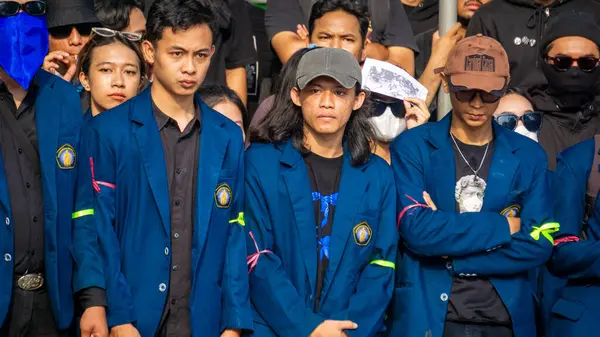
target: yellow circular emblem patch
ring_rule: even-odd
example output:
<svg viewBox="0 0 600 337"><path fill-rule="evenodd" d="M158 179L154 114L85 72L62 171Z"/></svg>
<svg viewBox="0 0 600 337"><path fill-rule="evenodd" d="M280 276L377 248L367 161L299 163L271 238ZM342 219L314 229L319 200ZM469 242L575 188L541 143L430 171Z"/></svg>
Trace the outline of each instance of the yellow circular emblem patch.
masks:
<svg viewBox="0 0 600 337"><path fill-rule="evenodd" d="M504 209L500 214L508 218L509 217L513 218L515 217L519 217L521 208L519 207L521 206L514 204L516 205L512 205Z"/></svg>
<svg viewBox="0 0 600 337"><path fill-rule="evenodd" d="M367 246L370 241L372 237L372 231L368 224L366 222L362 222L360 223L354 227L353 232L353 236L356 244L360 246Z"/></svg>
<svg viewBox="0 0 600 337"><path fill-rule="evenodd" d="M232 191L228 184L224 183L218 186L215 192L214 199L215 199L215 203L218 208L227 208L230 206L232 199Z"/></svg>
<svg viewBox="0 0 600 337"><path fill-rule="evenodd" d="M76 159L76 154L74 148L69 144L65 144L60 147L57 151L56 161L59 168L62 169L72 169L75 167Z"/></svg>

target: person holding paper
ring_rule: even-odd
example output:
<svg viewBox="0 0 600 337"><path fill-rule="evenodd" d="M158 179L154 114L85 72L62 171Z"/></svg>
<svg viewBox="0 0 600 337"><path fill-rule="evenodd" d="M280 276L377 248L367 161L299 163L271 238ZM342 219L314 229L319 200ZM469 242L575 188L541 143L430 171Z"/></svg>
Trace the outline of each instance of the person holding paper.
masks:
<svg viewBox="0 0 600 337"><path fill-rule="evenodd" d="M442 74L445 90L449 92L453 109L444 119L403 133L391 146L392 168L395 174L398 195L400 236L405 247L399 260L395 296L389 315L392 319L390 336L401 337L423 336L436 337L490 336L495 337L536 337L535 302L528 272L544 264L550 257L560 225L554 221L547 160L545 153L538 143L498 125L492 117L510 80L508 56L502 46L493 39L479 35L461 40L450 53Z"/></svg>

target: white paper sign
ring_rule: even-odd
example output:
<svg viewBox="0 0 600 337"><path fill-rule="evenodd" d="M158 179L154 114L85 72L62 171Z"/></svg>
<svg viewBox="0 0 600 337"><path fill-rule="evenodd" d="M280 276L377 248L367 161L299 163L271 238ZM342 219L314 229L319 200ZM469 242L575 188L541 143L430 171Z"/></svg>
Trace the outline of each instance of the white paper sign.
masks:
<svg viewBox="0 0 600 337"><path fill-rule="evenodd" d="M378 94L402 100L405 98L416 98L425 100L429 91L415 79L411 75L401 68L387 62L367 58L364 63L362 70L362 78L363 76L362 88Z"/></svg>

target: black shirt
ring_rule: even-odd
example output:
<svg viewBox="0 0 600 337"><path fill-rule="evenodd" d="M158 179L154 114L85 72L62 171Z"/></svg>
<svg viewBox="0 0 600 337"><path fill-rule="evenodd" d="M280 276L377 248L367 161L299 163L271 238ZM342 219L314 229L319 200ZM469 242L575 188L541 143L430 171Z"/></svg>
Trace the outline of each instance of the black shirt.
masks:
<svg viewBox="0 0 600 337"><path fill-rule="evenodd" d="M403 7L408 17L413 33L415 36L423 32L437 27L439 23L439 15L438 17L439 7L438 0L424 0L416 6L409 6L404 3Z"/></svg>
<svg viewBox="0 0 600 337"><path fill-rule="evenodd" d="M423 74L431 56L432 52L433 35L437 31L437 27L435 27L419 34L415 37L417 45L419 49L419 54L415 58L415 78L419 79ZM437 92L432 102L429 106L430 111L437 109L437 104L438 94Z"/></svg>
<svg viewBox="0 0 600 337"><path fill-rule="evenodd" d="M199 106L196 107L196 115L181 133L177 122L163 113L153 103L153 110L161 137L165 158L167 173L170 204L171 239L171 257L170 284L166 303L160 328L160 336L175 336L180 337L191 336L191 330L189 306L189 298L191 291L191 279L192 273L191 258L195 202L195 195L200 144L201 114Z"/></svg>
<svg viewBox="0 0 600 337"><path fill-rule="evenodd" d="M265 21L265 26L270 40L277 34L284 31L297 32L297 24L305 24L308 28L308 19L303 12L300 2L305 0L269 0L266 12ZM381 44L388 47L393 46L397 46L406 47L415 50L417 49L407 16L403 9L399 0L390 0L390 12L388 20L385 26L385 31L381 32L373 31L372 42ZM368 8L368 0L361 0L365 7Z"/></svg>
<svg viewBox="0 0 600 337"><path fill-rule="evenodd" d="M450 321L465 323L480 323L496 325L510 325L511 319L505 306L494 287L487 278L478 276L454 276L446 319ZM472 169L477 170L481 164L478 176L485 181L488 176L493 150L493 140L490 144L484 159L487 145L481 146L468 145L456 140L460 150L469 163L467 164L453 143L455 162L457 186L461 179L471 181ZM484 196L477 194L478 201L475 203L463 202L468 211L480 211ZM456 211L461 213L461 206L457 197ZM464 196L464 192L459 194L461 189L457 189L456 193Z"/></svg>
<svg viewBox="0 0 600 337"><path fill-rule="evenodd" d="M205 84L226 84L226 69L244 68L245 66L256 62L256 52L252 32L252 27L246 6L244 0L228 0L222 4L227 4L231 13L231 21L228 23L219 23L218 31L213 41L215 48L206 77L204 81Z"/></svg>
<svg viewBox="0 0 600 337"><path fill-rule="evenodd" d="M20 106L16 107L12 96L4 84L0 82L0 145L4 162L12 212L12 225L14 229L14 258L15 274L20 275L28 273L44 273L44 219L42 186L35 113L35 101L37 94L37 87L32 85Z"/></svg>
<svg viewBox="0 0 600 337"><path fill-rule="evenodd" d="M316 223L317 255L318 263L316 293L314 310L317 312L323 286L325 282L326 273L330 257L330 237L332 230L333 220L338 197L339 185L343 161L343 157L333 158L325 158L310 152L304 159L307 169L311 187Z"/></svg>

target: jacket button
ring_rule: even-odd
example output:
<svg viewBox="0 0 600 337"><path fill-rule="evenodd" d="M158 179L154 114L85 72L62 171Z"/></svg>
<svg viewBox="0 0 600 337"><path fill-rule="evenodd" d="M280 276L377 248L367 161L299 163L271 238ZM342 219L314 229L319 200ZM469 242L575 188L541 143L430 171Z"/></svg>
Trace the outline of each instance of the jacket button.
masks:
<svg viewBox="0 0 600 337"><path fill-rule="evenodd" d="M452 266L452 262L448 261L447 263L446 261L446 268L448 269L452 269L453 265Z"/></svg>
<svg viewBox="0 0 600 337"><path fill-rule="evenodd" d="M6 253L4 256L4 260L7 262L10 262L12 260L12 256L10 254Z"/></svg>
<svg viewBox="0 0 600 337"><path fill-rule="evenodd" d="M446 293L442 293L440 296L440 299L444 302L446 302L448 299L448 295Z"/></svg>
<svg viewBox="0 0 600 337"><path fill-rule="evenodd" d="M169 254L169 248L167 247L165 247L164 252L164 253L167 257Z"/></svg>
<svg viewBox="0 0 600 337"><path fill-rule="evenodd" d="M161 283L159 286L159 291L162 292L166 291L166 287L167 288L165 283Z"/></svg>
<svg viewBox="0 0 600 337"><path fill-rule="evenodd" d="M10 221L9 217L6 217L5 220L5 222L7 226L10 225Z"/></svg>

